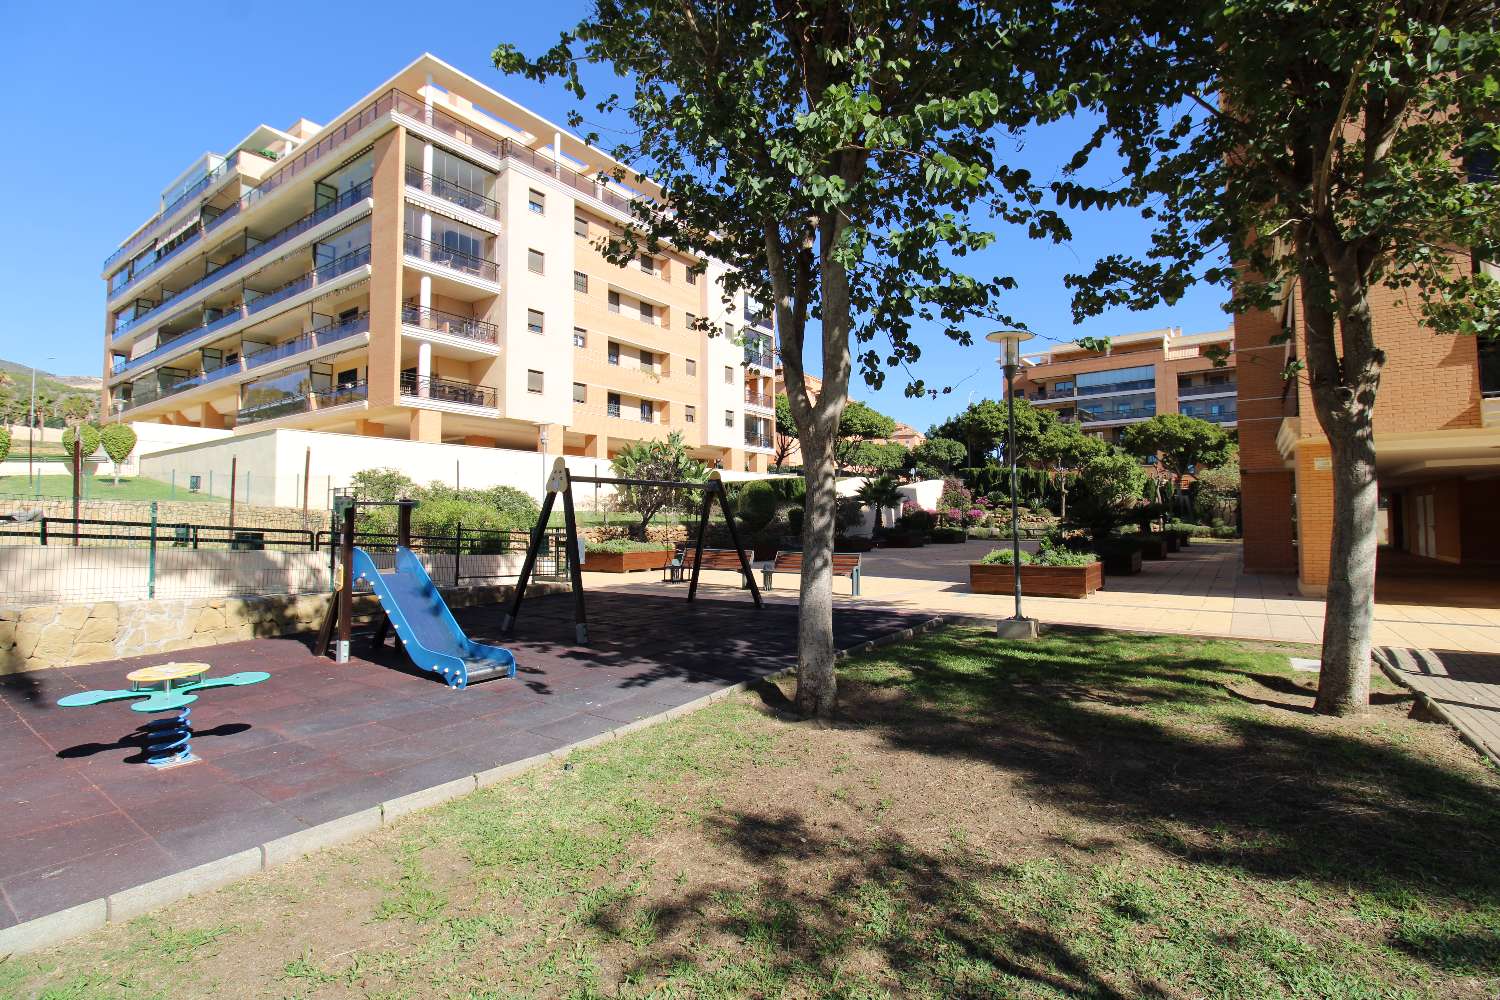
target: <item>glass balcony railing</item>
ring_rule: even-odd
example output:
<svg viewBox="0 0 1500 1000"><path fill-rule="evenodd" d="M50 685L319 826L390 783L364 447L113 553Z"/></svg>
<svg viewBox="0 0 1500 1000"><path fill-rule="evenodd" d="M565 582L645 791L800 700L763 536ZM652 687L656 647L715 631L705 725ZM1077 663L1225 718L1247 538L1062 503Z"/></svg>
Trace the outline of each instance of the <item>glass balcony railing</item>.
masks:
<svg viewBox="0 0 1500 1000"><path fill-rule="evenodd" d="M498 326L492 323L440 310L410 305L402 305L402 322L407 325L488 344L496 344L498 340Z"/></svg>
<svg viewBox="0 0 1500 1000"><path fill-rule="evenodd" d="M747 429L745 433L745 446L767 449L772 448L772 443L770 437L762 433L755 432Z"/></svg>
<svg viewBox="0 0 1500 1000"><path fill-rule="evenodd" d="M498 282L498 266L495 262L407 233L405 237L404 250L407 256L455 270L492 282Z"/></svg>
<svg viewBox="0 0 1500 1000"><path fill-rule="evenodd" d="M313 392L290 395L250 407L240 409L237 414L237 424L248 424L327 408L367 399L368 387L364 381Z"/></svg>
<svg viewBox="0 0 1500 1000"><path fill-rule="evenodd" d="M1178 397L1182 398L1223 393L1236 393L1236 383L1232 381L1224 383L1178 385Z"/></svg>
<svg viewBox="0 0 1500 1000"><path fill-rule="evenodd" d="M749 405L765 408L774 408L775 405L774 400L771 396L763 393L758 393L747 389L745 396L745 402Z"/></svg>
<svg viewBox="0 0 1500 1000"><path fill-rule="evenodd" d="M1224 401L1184 403L1179 406L1179 412L1184 415L1216 423L1237 422L1237 403L1233 399Z"/></svg>
<svg viewBox="0 0 1500 1000"><path fill-rule="evenodd" d="M747 346L744 350L744 362L766 368L774 368L774 357L769 349L763 350Z"/></svg>
<svg viewBox="0 0 1500 1000"><path fill-rule="evenodd" d="M1114 393L1150 390L1155 388L1154 377L1145 379L1123 380L1115 382L1078 385L1076 391L1077 397L1085 397L1103 395Z"/></svg>
<svg viewBox="0 0 1500 1000"><path fill-rule="evenodd" d="M412 165L406 167L406 184L412 187L468 210L496 219L500 218L500 206L495 200L455 183L428 173Z"/></svg>
<svg viewBox="0 0 1500 1000"><path fill-rule="evenodd" d="M215 333L248 315L241 303L222 310L212 309L205 311L205 323L159 345L145 354L118 362L112 368L112 375L118 375L128 371L141 368L193 345L202 343ZM210 319L209 313L219 313Z"/></svg>
<svg viewBox="0 0 1500 1000"><path fill-rule="evenodd" d="M370 262L370 245L366 245L318 267L296 278L273 290L259 294L247 302L248 313L252 315L303 292L333 280ZM251 292L247 289L247 299Z"/></svg>
<svg viewBox="0 0 1500 1000"><path fill-rule="evenodd" d="M491 387L429 376L425 377L409 373L403 373L400 380L400 391L403 396L482 407L494 408L498 405L496 390Z"/></svg>
<svg viewBox="0 0 1500 1000"><path fill-rule="evenodd" d="M276 233L217 266L212 266L202 278L175 292L163 290L161 299L153 309L116 328L116 335L139 324L144 319L162 313L170 303L179 301L194 291L221 279L234 270L263 257L290 242L300 235L330 219L370 196L373 184L369 179L347 190L337 198L284 227ZM175 252L163 261L176 256ZM137 277L150 273L146 270Z"/></svg>
<svg viewBox="0 0 1500 1000"><path fill-rule="evenodd" d="M1080 402L1076 411L1081 422L1119 421L1145 419L1155 415L1156 409L1154 397L1145 397L1144 399L1115 401L1105 400L1086 403Z"/></svg>

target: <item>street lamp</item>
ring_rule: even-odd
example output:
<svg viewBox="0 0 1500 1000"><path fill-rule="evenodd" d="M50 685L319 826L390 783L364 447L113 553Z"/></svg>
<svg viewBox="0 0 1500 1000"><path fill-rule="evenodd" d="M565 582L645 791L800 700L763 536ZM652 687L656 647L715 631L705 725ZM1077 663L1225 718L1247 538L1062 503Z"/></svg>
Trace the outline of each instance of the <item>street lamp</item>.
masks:
<svg viewBox="0 0 1500 1000"><path fill-rule="evenodd" d="M987 341L1000 345L999 361L1005 374L1008 423L1006 451L1009 469L1009 484L1011 504L1011 530L1015 608L1014 616L997 623L997 634L1003 638L1035 638L1038 634L1036 620L1026 618L1022 612L1021 557L1019 539L1017 470L1015 439L1014 380L1020 366L1020 344L1034 336L1026 331L1005 329L993 332L986 336Z"/></svg>
<svg viewBox="0 0 1500 1000"><path fill-rule="evenodd" d="M33 488L34 447L36 406L35 405L36 377L37 367L33 364L31 372L31 379L30 400L28 412L28 490ZM49 362L55 361L55 356L49 356L45 359Z"/></svg>

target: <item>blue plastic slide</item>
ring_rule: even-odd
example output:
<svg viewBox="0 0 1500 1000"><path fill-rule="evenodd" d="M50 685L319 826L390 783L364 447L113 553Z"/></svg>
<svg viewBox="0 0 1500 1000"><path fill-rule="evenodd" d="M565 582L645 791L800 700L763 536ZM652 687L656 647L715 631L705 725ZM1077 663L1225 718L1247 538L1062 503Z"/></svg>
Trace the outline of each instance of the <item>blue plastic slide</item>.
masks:
<svg viewBox="0 0 1500 1000"><path fill-rule="evenodd" d="M357 578L369 582L410 658L418 667L439 674L451 688L462 689L470 682L502 676L513 677L516 671L515 659L510 650L471 641L458 624L417 556L406 547L397 547L394 571L382 572L364 549L354 548L353 570Z"/></svg>

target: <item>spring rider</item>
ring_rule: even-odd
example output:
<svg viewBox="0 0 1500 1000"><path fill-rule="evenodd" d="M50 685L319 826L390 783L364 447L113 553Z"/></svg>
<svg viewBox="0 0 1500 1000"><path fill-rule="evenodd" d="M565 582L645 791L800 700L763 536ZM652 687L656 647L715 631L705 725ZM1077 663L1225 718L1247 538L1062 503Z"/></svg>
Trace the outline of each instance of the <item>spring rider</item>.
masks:
<svg viewBox="0 0 1500 1000"><path fill-rule="evenodd" d="M215 678L206 677L211 665L201 662L183 662L162 664L135 670L125 676L132 686L129 690L101 690L81 692L58 699L61 707L89 706L111 701L135 698L145 699L131 706L132 711L144 713L171 713L145 723L147 763L159 769L196 762L199 758L191 753L190 705L199 698L194 692L216 687L252 685L267 680L270 674L260 671L246 671Z"/></svg>

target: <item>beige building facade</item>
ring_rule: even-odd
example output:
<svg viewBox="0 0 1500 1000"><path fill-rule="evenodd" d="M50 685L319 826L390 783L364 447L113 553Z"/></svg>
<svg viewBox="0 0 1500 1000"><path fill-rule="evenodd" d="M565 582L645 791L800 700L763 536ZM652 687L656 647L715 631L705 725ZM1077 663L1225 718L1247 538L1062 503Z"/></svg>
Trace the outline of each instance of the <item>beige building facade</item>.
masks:
<svg viewBox="0 0 1500 1000"><path fill-rule="evenodd" d="M283 427L426 442L610 458L627 444L681 431L697 457L732 470L765 471L774 435L774 334L754 304L722 299L723 265L662 247L622 268L604 261L598 245L622 230L634 199L660 196L648 183L631 188L612 178L620 166L612 158L434 57L425 54L324 126L302 120L283 131L262 124L226 155L207 154L166 189L158 211L106 261L105 411L124 419L251 432Z"/></svg>

